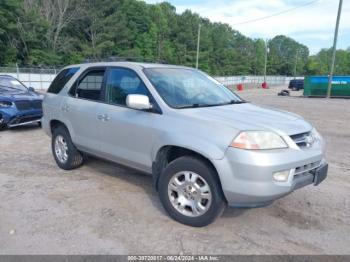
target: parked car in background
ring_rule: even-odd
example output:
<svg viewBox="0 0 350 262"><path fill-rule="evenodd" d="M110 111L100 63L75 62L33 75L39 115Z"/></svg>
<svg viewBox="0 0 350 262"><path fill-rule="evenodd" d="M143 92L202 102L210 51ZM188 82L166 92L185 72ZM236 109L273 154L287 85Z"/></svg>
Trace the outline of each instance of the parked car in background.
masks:
<svg viewBox="0 0 350 262"><path fill-rule="evenodd" d="M302 89L304 89L304 80L302 79L292 79L294 80L290 80L288 88L293 90L294 91L298 91Z"/></svg>
<svg viewBox="0 0 350 262"><path fill-rule="evenodd" d="M315 128L301 117L295 114L254 105L245 101L208 75L198 70L179 66L120 62L118 63L100 63L76 65L64 68L53 81L43 102L44 116L42 122L44 131L52 137L51 144L53 156L58 166L63 169L68 170L76 168L83 164L85 153L125 165L152 175L162 203L165 209L172 218L182 223L193 226L204 226L212 222L223 210L226 204L235 207L255 207L267 205L299 188L312 184L317 185L326 178L328 166L324 158L324 141Z"/></svg>
<svg viewBox="0 0 350 262"><path fill-rule="evenodd" d="M28 88L22 83L14 77L7 75L0 75L0 129L8 128L36 123L40 123L42 116L42 105L43 95L35 92L33 88Z"/></svg>

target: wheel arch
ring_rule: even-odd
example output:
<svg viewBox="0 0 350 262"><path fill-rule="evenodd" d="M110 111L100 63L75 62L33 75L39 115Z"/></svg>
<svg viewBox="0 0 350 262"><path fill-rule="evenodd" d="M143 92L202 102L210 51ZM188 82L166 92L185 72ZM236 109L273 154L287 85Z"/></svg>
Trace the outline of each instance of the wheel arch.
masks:
<svg viewBox="0 0 350 262"><path fill-rule="evenodd" d="M152 165L152 173L154 184L158 191L158 184L159 178L162 172L167 165L176 159L180 157L186 156L190 156L195 157L203 161L209 165L215 172L218 178L220 183L220 187L222 188L221 181L220 177L216 168L209 156L204 155L196 150L190 149L186 147L174 145L165 145L158 149Z"/></svg>
<svg viewBox="0 0 350 262"><path fill-rule="evenodd" d="M60 126L62 126L66 128L68 131L68 128L66 124L65 124L61 121L56 119L52 119L52 121L51 119L49 123L50 125L50 130L52 135L54 129Z"/></svg>

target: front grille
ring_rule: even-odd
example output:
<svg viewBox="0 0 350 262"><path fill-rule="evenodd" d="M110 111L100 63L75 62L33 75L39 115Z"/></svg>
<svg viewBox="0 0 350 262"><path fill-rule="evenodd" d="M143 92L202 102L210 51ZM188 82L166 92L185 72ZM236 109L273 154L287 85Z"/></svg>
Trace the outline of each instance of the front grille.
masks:
<svg viewBox="0 0 350 262"><path fill-rule="evenodd" d="M31 109L31 102L29 101L16 101L15 104L18 110L24 111L22 110L27 110Z"/></svg>
<svg viewBox="0 0 350 262"><path fill-rule="evenodd" d="M40 100L35 100L37 101L32 101L32 108L35 109L42 109L42 101Z"/></svg>
<svg viewBox="0 0 350 262"><path fill-rule="evenodd" d="M293 141L300 147L298 148L304 148L309 147L313 144L314 140L313 136L312 136L311 132L304 132L306 133L295 134L297 135L292 135L290 136Z"/></svg>
<svg viewBox="0 0 350 262"><path fill-rule="evenodd" d="M15 104L18 110L22 111L34 109L42 109L42 101L40 100L35 100L33 101L16 101Z"/></svg>
<svg viewBox="0 0 350 262"><path fill-rule="evenodd" d="M321 162L322 161L319 161L311 163L301 166L297 167L295 170L295 174L293 178L294 180L304 176L307 175L311 174L314 175L316 169L320 166Z"/></svg>
<svg viewBox="0 0 350 262"><path fill-rule="evenodd" d="M295 173L293 179L293 188L294 190L305 186L313 183L315 178L315 174L318 167L320 166L321 162L322 161L317 161L319 162L315 162L298 167L295 169Z"/></svg>

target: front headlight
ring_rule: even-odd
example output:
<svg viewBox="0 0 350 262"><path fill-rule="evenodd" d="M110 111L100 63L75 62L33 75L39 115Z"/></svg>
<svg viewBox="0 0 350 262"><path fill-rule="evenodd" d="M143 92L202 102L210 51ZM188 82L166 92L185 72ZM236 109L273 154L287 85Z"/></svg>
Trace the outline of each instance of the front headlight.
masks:
<svg viewBox="0 0 350 262"><path fill-rule="evenodd" d="M229 146L242 149L262 150L267 149L275 149L288 148L288 146L281 136L273 132L267 131L245 131L238 134L238 135L232 142Z"/></svg>
<svg viewBox="0 0 350 262"><path fill-rule="evenodd" d="M0 107L11 107L12 106L12 102L4 101L0 101Z"/></svg>

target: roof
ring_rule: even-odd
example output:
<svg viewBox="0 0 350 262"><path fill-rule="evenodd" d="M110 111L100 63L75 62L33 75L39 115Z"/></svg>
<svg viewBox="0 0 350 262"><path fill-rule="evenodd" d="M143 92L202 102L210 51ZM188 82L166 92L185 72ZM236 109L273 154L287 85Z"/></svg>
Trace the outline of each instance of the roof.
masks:
<svg viewBox="0 0 350 262"><path fill-rule="evenodd" d="M92 67L97 66L95 67L102 66L121 66L132 67L151 68L181 68L194 69L189 67L177 65L164 64L150 63L130 62L99 62L95 63L86 63L80 64L70 65L64 68L79 67Z"/></svg>

